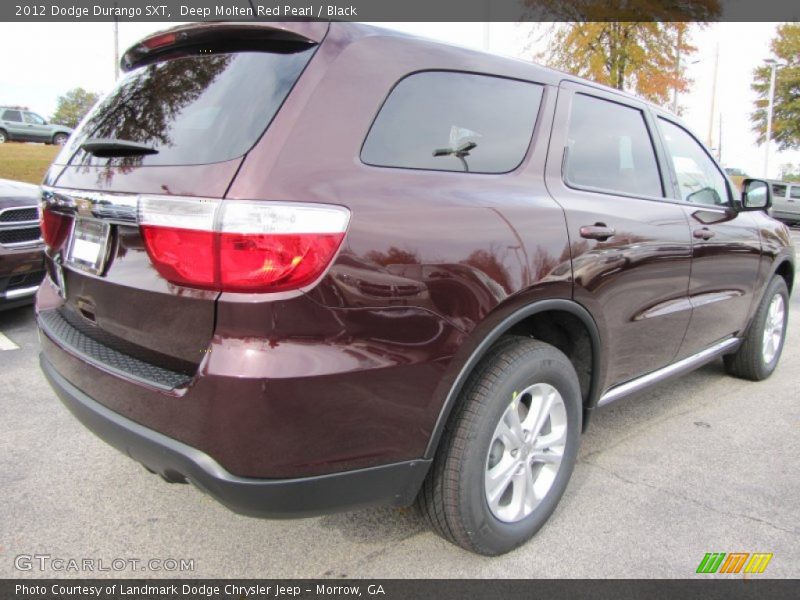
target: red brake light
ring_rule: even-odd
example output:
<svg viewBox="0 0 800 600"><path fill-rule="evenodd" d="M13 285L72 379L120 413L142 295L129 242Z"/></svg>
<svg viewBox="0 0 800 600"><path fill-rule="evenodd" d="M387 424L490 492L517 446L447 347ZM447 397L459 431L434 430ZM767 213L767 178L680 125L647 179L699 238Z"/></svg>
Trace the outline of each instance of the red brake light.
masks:
<svg viewBox="0 0 800 600"><path fill-rule="evenodd" d="M235 292L274 292L300 288L313 282L324 272L341 244L349 219L349 211L337 206L162 197L147 197L139 199L139 221L148 253L157 271L167 280L180 285Z"/></svg>
<svg viewBox="0 0 800 600"><path fill-rule="evenodd" d="M52 249L58 249L63 243L66 238L70 228L71 222L71 218L44 208L41 212L40 224L42 237L48 247Z"/></svg>
<svg viewBox="0 0 800 600"><path fill-rule="evenodd" d="M189 286L208 288L214 288L216 281L214 270L214 232L189 230L176 228L143 226L141 229L149 255L154 266L161 276L173 283Z"/></svg>
<svg viewBox="0 0 800 600"><path fill-rule="evenodd" d="M314 281L327 266L342 241L344 234L244 234L222 233L220 239L220 276L222 289L241 291L279 291L299 288Z"/></svg>
<svg viewBox="0 0 800 600"><path fill-rule="evenodd" d="M173 31L173 33L167 33L143 40L142 45L151 50L174 43L176 39L176 35Z"/></svg>

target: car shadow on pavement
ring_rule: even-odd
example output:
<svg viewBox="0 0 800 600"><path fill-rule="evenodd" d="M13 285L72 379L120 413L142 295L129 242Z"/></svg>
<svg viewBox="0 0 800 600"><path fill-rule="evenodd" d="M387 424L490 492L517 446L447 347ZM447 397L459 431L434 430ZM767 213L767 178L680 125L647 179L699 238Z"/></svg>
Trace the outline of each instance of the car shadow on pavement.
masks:
<svg viewBox="0 0 800 600"><path fill-rule="evenodd" d="M319 524L323 528L336 530L349 541L359 543L370 543L395 542L403 540L422 532L427 531L427 527L417 509L413 507L399 509L380 507L365 509L358 511L328 515L320 519Z"/></svg>

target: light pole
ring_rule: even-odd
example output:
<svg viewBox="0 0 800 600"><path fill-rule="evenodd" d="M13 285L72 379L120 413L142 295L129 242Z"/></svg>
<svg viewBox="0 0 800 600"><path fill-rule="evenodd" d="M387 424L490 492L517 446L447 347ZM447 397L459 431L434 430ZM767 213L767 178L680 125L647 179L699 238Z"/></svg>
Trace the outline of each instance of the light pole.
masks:
<svg viewBox="0 0 800 600"><path fill-rule="evenodd" d="M114 71L115 83L119 76L119 35L118 18L115 10L114 24L113 22L114 45ZM117 2L113 5L117 8Z"/></svg>
<svg viewBox="0 0 800 600"><path fill-rule="evenodd" d="M713 147L713 125L716 108L717 85L719 61L719 43L717 43L715 52L714 71L712 83L711 97L711 101L707 140L707 145L709 149Z"/></svg>
<svg viewBox="0 0 800 600"><path fill-rule="evenodd" d="M676 79L672 107L672 111L676 116L678 113L678 98L679 94L678 87L678 79L680 78L681 70L681 50L683 42L683 31L680 27L677 32L676 57L676 62L675 75Z"/></svg>
<svg viewBox="0 0 800 600"><path fill-rule="evenodd" d="M778 65L777 60L769 58L764 62L771 67L768 102L766 134L764 160L764 177L768 179L769 156L772 131L772 126L776 72Z"/></svg>

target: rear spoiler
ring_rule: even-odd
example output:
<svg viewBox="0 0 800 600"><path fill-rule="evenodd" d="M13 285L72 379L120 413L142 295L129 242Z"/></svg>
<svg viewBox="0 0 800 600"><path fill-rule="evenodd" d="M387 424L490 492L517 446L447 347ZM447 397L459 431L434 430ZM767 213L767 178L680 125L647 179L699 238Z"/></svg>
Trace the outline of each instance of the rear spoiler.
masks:
<svg viewBox="0 0 800 600"><path fill-rule="evenodd" d="M291 53L301 51L321 42L327 33L329 26L327 22L298 22L279 23L246 23L236 22L194 23L173 28L150 35L128 49L121 58L121 69L126 71L148 64L197 50L219 52L267 50L273 52Z"/></svg>

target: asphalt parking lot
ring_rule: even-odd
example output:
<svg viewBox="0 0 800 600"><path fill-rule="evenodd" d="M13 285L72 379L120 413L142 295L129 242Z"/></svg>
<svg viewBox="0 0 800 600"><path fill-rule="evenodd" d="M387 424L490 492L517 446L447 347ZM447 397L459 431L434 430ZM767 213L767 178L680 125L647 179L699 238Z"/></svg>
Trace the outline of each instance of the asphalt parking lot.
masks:
<svg viewBox="0 0 800 600"><path fill-rule="evenodd" d="M320 577L511 577L692 577L705 552L768 552L774 555L762 577L800 577L800 292L792 297L788 337L779 368L769 380L757 384L726 377L720 360L684 377L617 403L598 413L584 438L573 478L554 516L531 543L501 558L479 558L448 544L428 531L412 511L380 509L294 521L263 521L234 515L190 486L166 484L88 433L57 400L37 368L38 345L32 309L17 309L0 315L0 577L60 577L78 574L51 570L17 571L14 557L38 554L55 558L100 559L107 565L114 559L194 559L193 572L88 572L86 576L315 578Z"/></svg>

